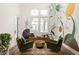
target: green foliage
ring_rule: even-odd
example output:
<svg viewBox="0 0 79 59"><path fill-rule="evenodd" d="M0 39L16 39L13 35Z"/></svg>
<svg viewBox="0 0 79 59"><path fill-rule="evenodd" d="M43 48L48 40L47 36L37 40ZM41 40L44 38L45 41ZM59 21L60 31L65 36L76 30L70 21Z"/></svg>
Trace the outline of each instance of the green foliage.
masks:
<svg viewBox="0 0 79 59"><path fill-rule="evenodd" d="M58 4L56 6L56 11L60 11L61 6L62 5Z"/></svg>
<svg viewBox="0 0 79 59"><path fill-rule="evenodd" d="M2 45L3 45L7 46L9 43L11 39L11 35L8 33L2 33L0 34L0 38Z"/></svg>

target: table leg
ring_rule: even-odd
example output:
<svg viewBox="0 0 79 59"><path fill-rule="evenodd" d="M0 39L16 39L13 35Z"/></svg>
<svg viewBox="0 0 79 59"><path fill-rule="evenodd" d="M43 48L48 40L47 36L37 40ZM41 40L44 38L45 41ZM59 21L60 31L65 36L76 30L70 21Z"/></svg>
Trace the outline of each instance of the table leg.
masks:
<svg viewBox="0 0 79 59"><path fill-rule="evenodd" d="M45 43L44 47L47 48L47 44Z"/></svg>
<svg viewBox="0 0 79 59"><path fill-rule="evenodd" d="M33 45L33 49L37 47L36 46L34 42Z"/></svg>

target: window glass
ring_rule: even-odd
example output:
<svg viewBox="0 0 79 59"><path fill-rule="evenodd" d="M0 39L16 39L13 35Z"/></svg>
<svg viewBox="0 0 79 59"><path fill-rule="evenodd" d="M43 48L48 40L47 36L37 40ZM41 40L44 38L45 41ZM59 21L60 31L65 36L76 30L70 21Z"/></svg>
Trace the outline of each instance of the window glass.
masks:
<svg viewBox="0 0 79 59"><path fill-rule="evenodd" d="M47 32L48 30L48 26L47 28L48 24L47 19L49 18L43 16L47 16L48 14L48 10L33 10L31 11L32 19L32 30L34 31L43 32ZM36 17L35 18L35 16L36 16Z"/></svg>
<svg viewBox="0 0 79 59"><path fill-rule="evenodd" d="M48 10L40 10L40 15L44 16L48 16Z"/></svg>
<svg viewBox="0 0 79 59"><path fill-rule="evenodd" d="M32 21L32 30L38 31L38 26L39 22L38 18L33 18Z"/></svg>
<svg viewBox="0 0 79 59"><path fill-rule="evenodd" d="M42 18L40 18L40 32L44 32L44 19Z"/></svg>
<svg viewBox="0 0 79 59"><path fill-rule="evenodd" d="M45 22L45 24L44 28L45 32L48 32L48 18L44 18Z"/></svg>
<svg viewBox="0 0 79 59"><path fill-rule="evenodd" d="M34 16L38 16L39 14L39 10L33 9L35 10L31 10L31 15Z"/></svg>

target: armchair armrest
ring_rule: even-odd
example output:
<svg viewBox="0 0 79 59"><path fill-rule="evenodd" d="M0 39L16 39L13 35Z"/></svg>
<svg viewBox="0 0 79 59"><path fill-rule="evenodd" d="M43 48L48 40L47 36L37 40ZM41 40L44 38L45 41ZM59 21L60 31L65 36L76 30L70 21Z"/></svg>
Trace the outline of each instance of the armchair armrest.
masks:
<svg viewBox="0 0 79 59"><path fill-rule="evenodd" d="M46 41L51 44L53 44L57 45L58 43L58 41L48 39L50 40Z"/></svg>

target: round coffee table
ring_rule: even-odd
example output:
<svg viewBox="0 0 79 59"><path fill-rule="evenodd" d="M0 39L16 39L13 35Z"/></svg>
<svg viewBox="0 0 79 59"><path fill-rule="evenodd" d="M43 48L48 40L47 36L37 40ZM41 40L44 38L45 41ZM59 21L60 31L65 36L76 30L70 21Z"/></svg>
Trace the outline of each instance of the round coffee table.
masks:
<svg viewBox="0 0 79 59"><path fill-rule="evenodd" d="M45 41L43 40L36 40L35 42L35 46L38 48L43 48L45 44Z"/></svg>

